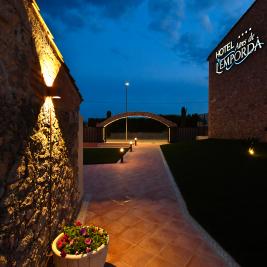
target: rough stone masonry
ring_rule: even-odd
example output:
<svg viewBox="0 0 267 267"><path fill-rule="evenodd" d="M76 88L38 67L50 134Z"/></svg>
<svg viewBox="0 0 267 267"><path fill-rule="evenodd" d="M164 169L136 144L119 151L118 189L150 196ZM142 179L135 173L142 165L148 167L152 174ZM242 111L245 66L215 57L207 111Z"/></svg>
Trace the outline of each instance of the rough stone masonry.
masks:
<svg viewBox="0 0 267 267"><path fill-rule="evenodd" d="M0 162L0 266L44 266L47 261L50 242L60 230L62 226L72 221L79 206L78 180L77 176L78 168L78 140L77 136L79 121L79 106L82 99L76 86L45 27L32 1L28 0L0 0ZM46 97L46 84L44 70L51 71L54 65L58 68L51 73L54 75L53 86L62 89L62 100L52 100Z"/></svg>

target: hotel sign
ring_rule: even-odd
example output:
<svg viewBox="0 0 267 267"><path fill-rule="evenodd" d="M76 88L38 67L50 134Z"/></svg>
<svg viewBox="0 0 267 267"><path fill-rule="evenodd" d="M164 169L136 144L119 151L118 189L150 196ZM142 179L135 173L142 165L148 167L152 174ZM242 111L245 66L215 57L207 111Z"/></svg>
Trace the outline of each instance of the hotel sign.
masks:
<svg viewBox="0 0 267 267"><path fill-rule="evenodd" d="M238 37L236 42L231 41L221 48L216 52L216 73L219 74L223 73L225 71L229 71L234 65L238 65L240 64L248 57L252 54L256 52L257 50L262 48L264 44L260 39L259 36L255 37L255 33L253 33L251 28L248 28L250 29L246 31L239 36Z"/></svg>

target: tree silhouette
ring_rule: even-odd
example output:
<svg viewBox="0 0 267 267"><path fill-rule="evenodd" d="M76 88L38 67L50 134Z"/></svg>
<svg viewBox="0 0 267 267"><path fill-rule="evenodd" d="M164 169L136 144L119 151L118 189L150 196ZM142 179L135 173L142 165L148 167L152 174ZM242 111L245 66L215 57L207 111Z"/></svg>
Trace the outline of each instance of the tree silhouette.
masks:
<svg viewBox="0 0 267 267"><path fill-rule="evenodd" d="M109 109L106 113L106 118L110 118L112 115L112 113Z"/></svg>
<svg viewBox="0 0 267 267"><path fill-rule="evenodd" d="M183 127L187 126L186 125L187 110L185 107L182 107L181 110L181 122L180 126Z"/></svg>

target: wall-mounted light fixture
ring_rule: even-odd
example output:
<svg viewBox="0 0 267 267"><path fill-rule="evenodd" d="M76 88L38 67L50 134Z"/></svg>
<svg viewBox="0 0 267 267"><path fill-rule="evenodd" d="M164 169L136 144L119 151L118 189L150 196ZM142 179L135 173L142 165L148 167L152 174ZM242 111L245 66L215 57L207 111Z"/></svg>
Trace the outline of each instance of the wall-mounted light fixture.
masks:
<svg viewBox="0 0 267 267"><path fill-rule="evenodd" d="M54 99L61 99L61 90L62 92L61 88L49 87L47 87L46 96L50 97Z"/></svg>

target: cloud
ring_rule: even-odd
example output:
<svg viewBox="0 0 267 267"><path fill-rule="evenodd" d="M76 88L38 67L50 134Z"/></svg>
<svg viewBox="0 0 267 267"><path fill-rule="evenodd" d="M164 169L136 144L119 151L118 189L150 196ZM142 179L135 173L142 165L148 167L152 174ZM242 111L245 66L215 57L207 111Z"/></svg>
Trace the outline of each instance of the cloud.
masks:
<svg viewBox="0 0 267 267"><path fill-rule="evenodd" d="M201 11L206 10L204 9L208 9L215 5L217 1L211 0L200 0L202 1L196 0L187 0L188 7L192 10Z"/></svg>
<svg viewBox="0 0 267 267"><path fill-rule="evenodd" d="M144 0L83 0L88 4L102 9L103 16L104 15L109 18L116 19L120 18L130 10L132 9L136 9Z"/></svg>
<svg viewBox="0 0 267 267"><path fill-rule="evenodd" d="M211 21L209 15L205 14L201 16L200 19L201 23L206 30L206 31L211 32L212 32L213 28L212 22Z"/></svg>
<svg viewBox="0 0 267 267"><path fill-rule="evenodd" d="M39 0L38 3L40 6L42 11L54 18L61 20L65 25L69 27L73 27L77 26L82 27L85 23L85 17L90 18L89 23L94 18L103 16L110 19L116 20L120 18L127 13L130 9L135 9L145 0L55 0ZM93 23L91 29L92 31L102 30L102 27L98 27L97 23Z"/></svg>
<svg viewBox="0 0 267 267"><path fill-rule="evenodd" d="M205 63L209 53L211 51L212 47L209 45L205 47L204 47L200 45L198 40L199 38L197 34L186 32L181 35L179 41L174 45L172 49L176 54L180 56L181 60L186 63L193 62L200 64Z"/></svg>
<svg viewBox="0 0 267 267"><path fill-rule="evenodd" d="M149 13L151 17L151 21L148 27L153 31L161 32L165 34L173 39L177 39L179 30L184 13L184 4L183 0L148 0L148 7Z"/></svg>

